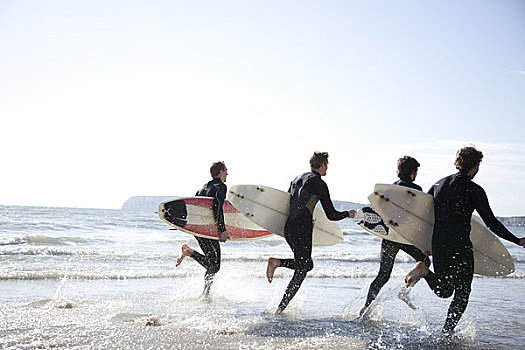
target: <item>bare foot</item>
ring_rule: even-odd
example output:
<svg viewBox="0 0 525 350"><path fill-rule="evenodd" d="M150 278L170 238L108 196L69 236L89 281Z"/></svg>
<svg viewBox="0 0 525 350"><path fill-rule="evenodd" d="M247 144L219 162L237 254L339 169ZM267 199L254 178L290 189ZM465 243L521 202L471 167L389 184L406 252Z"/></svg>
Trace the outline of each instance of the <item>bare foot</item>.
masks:
<svg viewBox="0 0 525 350"><path fill-rule="evenodd" d="M276 268L280 266L280 260L275 258L269 258L267 268L266 274L267 276L268 282L271 283L273 279L274 273Z"/></svg>
<svg viewBox="0 0 525 350"><path fill-rule="evenodd" d="M282 314L283 310L279 308L275 311L275 313L273 314L278 315Z"/></svg>
<svg viewBox="0 0 525 350"><path fill-rule="evenodd" d="M408 287L415 283L420 279L427 276L429 272L429 270L427 266L422 262L418 262L413 269L409 271L405 278L405 286Z"/></svg>
<svg viewBox="0 0 525 350"><path fill-rule="evenodd" d="M368 306L364 306L360 311L359 316L360 317L363 315L368 308Z"/></svg>
<svg viewBox="0 0 525 350"><path fill-rule="evenodd" d="M187 245L185 244L183 244L181 248L182 252L181 256L177 259L176 267L180 265L183 259L187 256L191 256L192 255L194 250Z"/></svg>
<svg viewBox="0 0 525 350"><path fill-rule="evenodd" d="M411 303L409 296L410 291L413 285L409 288L405 288L399 291L398 296L398 298L405 302L411 309L415 310L417 309L416 306Z"/></svg>

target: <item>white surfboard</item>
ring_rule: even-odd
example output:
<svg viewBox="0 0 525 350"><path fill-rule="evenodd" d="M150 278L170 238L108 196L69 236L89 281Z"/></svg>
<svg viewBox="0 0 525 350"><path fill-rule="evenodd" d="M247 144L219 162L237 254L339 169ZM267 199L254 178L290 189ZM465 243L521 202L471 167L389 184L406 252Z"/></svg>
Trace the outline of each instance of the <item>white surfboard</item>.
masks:
<svg viewBox="0 0 525 350"><path fill-rule="evenodd" d="M433 197L426 193L413 189L397 185L376 184L374 191L368 198L374 208L391 228L394 228L396 232L412 244L423 251L431 251L431 243L434 219ZM473 215L471 222L471 230L470 237L474 250L474 272L481 275L492 276L503 276L514 272L514 263L511 255L498 238L485 226L480 218Z"/></svg>
<svg viewBox="0 0 525 350"><path fill-rule="evenodd" d="M411 245L411 243L404 238L393 229L386 224L380 215L376 212L369 206L362 207L357 212L358 225L366 231L384 239L403 244Z"/></svg>
<svg viewBox="0 0 525 350"><path fill-rule="evenodd" d="M252 185L235 185L230 188L228 195L228 199L237 209L241 213L261 227L271 232L284 237L284 228L289 212L290 194L286 192L266 186ZM313 246L327 246L339 243L343 240L343 234L338 224L334 221L328 220L322 208L316 207L313 214L314 226L312 241Z"/></svg>

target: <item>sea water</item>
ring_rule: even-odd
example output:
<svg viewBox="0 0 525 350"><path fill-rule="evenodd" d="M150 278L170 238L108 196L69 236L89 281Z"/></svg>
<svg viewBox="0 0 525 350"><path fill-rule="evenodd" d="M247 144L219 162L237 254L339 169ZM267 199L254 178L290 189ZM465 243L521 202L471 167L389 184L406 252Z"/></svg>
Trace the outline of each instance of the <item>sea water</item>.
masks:
<svg viewBox="0 0 525 350"><path fill-rule="evenodd" d="M292 270L278 268L273 283L269 284L264 276L268 257L292 257L291 251L282 237L274 236L259 240L222 243L222 270L217 274L210 298L202 298L204 268L188 257L176 268L175 263L183 243L199 249L193 236L171 229L152 212L87 209L0 206L0 349L19 349L63 348L72 349L523 349L525 345L525 309L522 303L525 272L525 249L508 242L503 242L515 259L516 271L509 276L496 278L476 276L468 307L451 340L439 335L450 300L436 297L423 280L412 289L411 298L417 309L411 310L397 296L403 285L403 277L414 264L410 257L400 251L391 278L363 318L357 319L369 287L379 268L380 239L361 230L354 220L346 219L340 222L346 239L340 244L329 247L313 247L314 268L283 315L277 317L273 314L292 275ZM518 236L525 236L525 228L509 227Z"/></svg>

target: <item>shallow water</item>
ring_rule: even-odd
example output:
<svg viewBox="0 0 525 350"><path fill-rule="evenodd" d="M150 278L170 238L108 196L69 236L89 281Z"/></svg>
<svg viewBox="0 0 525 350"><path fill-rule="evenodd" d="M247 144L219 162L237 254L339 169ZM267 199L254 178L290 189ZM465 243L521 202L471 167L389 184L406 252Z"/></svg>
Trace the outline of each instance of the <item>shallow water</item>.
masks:
<svg viewBox="0 0 525 350"><path fill-rule="evenodd" d="M458 333L450 340L439 336L450 300L435 297L423 282L418 283L410 295L418 310L411 310L397 298L404 274L414 265L409 257L400 253L391 279L363 318L355 319L365 300L368 287L378 270L380 240L363 232L350 220L344 221L345 242L335 246L314 248L314 269L308 276L298 294L281 317L273 315L292 274L290 270L278 269L273 283L269 284L264 277L266 261L269 256L290 257L291 253L281 237L247 242L228 242L222 245L222 267L216 278L210 298L201 300L204 270L195 262L186 258L179 268L173 267L182 243L198 247L192 236L170 229L153 214L107 210L56 208L0 207L0 348L11 349L59 348L84 349L199 349L210 348L233 349L517 349L525 347L525 318L520 300L525 272L525 254L522 248L505 243L516 260L516 272L504 278L475 277L469 306L458 326ZM523 228L511 228L519 237L525 234Z"/></svg>

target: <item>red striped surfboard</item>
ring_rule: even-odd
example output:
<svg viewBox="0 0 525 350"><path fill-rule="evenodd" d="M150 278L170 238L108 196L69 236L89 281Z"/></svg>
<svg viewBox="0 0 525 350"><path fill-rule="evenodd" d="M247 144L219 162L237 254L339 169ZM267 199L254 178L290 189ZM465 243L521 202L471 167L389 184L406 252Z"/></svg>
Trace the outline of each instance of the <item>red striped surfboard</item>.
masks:
<svg viewBox="0 0 525 350"><path fill-rule="evenodd" d="M207 197L189 197L185 198L180 198L160 203L158 212L160 219L179 230L196 236L218 240L218 232L214 217L212 208L213 204L213 198ZM226 229L230 237L230 240L248 240L262 238L272 235L272 233L260 227L244 216L227 200L224 201L223 210Z"/></svg>

